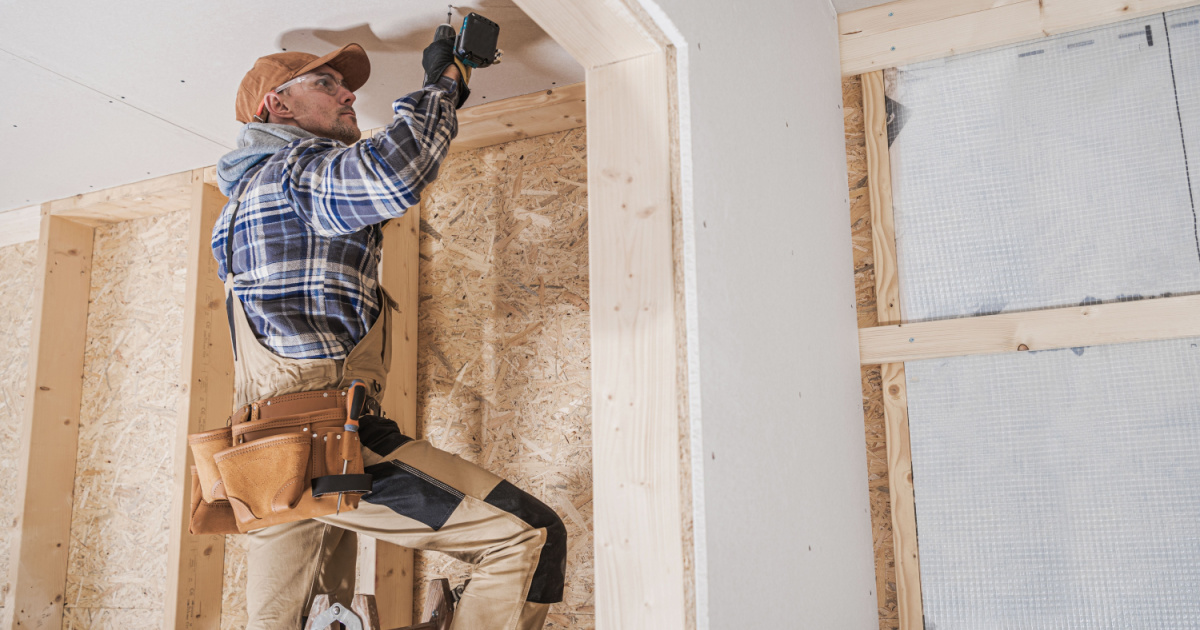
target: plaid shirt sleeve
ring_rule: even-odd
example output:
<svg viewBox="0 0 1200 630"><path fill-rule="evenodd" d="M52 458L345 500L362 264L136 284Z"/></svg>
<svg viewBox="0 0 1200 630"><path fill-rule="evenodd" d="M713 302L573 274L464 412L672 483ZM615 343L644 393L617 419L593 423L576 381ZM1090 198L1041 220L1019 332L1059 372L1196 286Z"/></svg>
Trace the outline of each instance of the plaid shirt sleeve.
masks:
<svg viewBox="0 0 1200 630"><path fill-rule="evenodd" d="M455 105L458 86L456 81L443 77L436 83L393 102L394 121L373 137L348 147L336 141L320 138L301 142L288 148L284 157L282 191L291 207L318 234L329 237L353 233L365 227L402 216L408 208L419 202L421 190L437 178L439 166L457 132Z"/></svg>

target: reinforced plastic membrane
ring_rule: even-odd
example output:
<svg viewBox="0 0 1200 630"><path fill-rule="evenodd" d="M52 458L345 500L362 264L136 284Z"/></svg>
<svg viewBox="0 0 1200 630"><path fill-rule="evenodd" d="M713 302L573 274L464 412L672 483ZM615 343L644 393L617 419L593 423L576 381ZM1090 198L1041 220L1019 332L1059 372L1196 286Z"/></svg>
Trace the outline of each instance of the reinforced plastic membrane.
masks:
<svg viewBox="0 0 1200 630"><path fill-rule="evenodd" d="M902 312L908 322L1200 292L1200 248L1196 212L1200 165L1200 7L966 55L907 66L888 73L889 134ZM908 362L906 368L924 615L927 629L1153 629L1200 628L1200 339L1190 339Z"/></svg>
<svg viewBox="0 0 1200 630"><path fill-rule="evenodd" d="M908 322L1168 295L1200 291L1200 253L1192 184L1200 178L1200 9L1190 9L988 51L912 65L889 73L888 87L894 208L903 316Z"/></svg>

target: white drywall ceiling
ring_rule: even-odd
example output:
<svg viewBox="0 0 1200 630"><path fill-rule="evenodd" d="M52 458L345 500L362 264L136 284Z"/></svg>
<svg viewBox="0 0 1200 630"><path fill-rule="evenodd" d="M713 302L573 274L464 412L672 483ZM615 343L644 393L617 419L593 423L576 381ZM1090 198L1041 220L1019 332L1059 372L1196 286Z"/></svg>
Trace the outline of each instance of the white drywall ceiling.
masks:
<svg viewBox="0 0 1200 630"><path fill-rule="evenodd" d="M241 78L257 57L287 49L322 54L352 41L364 46L372 60L372 78L358 93L359 122L362 128L380 127L391 120L390 103L396 98L421 86L420 55L438 24L446 21L447 3L437 0L359 0L335 3L307 0L267 4L223 0L189 3L124 0L118 3L76 0L0 1L0 75L11 83L0 95L0 211L213 164L233 143L240 125L233 118L234 95ZM501 25L500 46L505 53L503 64L476 73L468 106L584 80L582 68L509 0L476 0L472 5L455 5L454 23L473 10Z"/></svg>

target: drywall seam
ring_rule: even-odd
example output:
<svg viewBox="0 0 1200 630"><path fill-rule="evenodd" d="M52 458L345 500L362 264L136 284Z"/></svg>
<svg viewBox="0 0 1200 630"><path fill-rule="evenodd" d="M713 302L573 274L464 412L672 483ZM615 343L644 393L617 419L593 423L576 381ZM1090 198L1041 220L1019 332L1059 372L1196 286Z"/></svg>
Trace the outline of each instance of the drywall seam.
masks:
<svg viewBox="0 0 1200 630"><path fill-rule="evenodd" d="M234 148L229 145L206 135L198 131L131 103L124 97L118 95L110 94L71 76L55 70L31 58L7 49L0 48L0 52L6 53L17 59L41 70L57 76L69 82L94 92L110 100L111 103L123 105L141 113L155 118L160 121L227 149Z"/></svg>
<svg viewBox="0 0 1200 630"><path fill-rule="evenodd" d="M709 630L704 477L704 469L701 412L699 345L699 325L696 275L695 218L693 202L693 176L688 58L688 44L682 33L655 0L638 0L641 6L675 48L678 127L675 131L679 144L683 263L688 394L687 398L691 462L693 543L695 582L696 630Z"/></svg>

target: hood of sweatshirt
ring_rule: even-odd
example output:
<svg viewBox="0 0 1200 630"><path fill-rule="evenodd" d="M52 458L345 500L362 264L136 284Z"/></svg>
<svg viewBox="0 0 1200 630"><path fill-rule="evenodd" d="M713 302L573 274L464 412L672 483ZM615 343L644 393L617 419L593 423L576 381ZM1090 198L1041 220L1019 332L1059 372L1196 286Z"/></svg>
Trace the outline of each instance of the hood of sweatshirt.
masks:
<svg viewBox="0 0 1200 630"><path fill-rule="evenodd" d="M238 148L226 154L217 163L218 187L224 195L229 196L246 171L294 141L318 137L316 135L297 127L267 123L249 123L244 125L237 138Z"/></svg>

